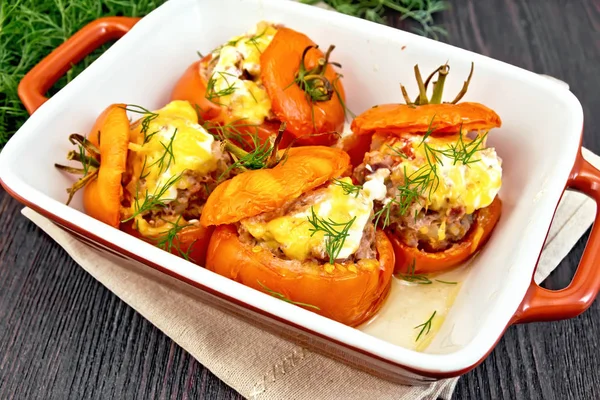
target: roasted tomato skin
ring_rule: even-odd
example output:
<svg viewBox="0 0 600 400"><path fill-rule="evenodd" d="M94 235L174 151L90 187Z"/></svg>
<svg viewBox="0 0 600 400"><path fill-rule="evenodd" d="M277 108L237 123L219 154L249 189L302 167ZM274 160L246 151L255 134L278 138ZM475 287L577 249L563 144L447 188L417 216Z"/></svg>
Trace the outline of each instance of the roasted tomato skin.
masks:
<svg viewBox="0 0 600 400"><path fill-rule="evenodd" d="M288 28L283 27L278 29L272 41L261 56L261 79L271 99L273 112L279 120L287 124L287 131L291 133L299 145L332 145L338 138L337 133L342 131L345 120L344 100L345 96L344 89L337 73L331 65L327 65L324 76L336 90L330 100L313 102L308 99L306 94L294 81L299 68L304 50L310 46L317 46L314 42L305 35ZM307 70L314 68L325 55L320 49L313 48L306 53L305 64Z"/></svg>
<svg viewBox="0 0 600 400"><path fill-rule="evenodd" d="M87 139L100 151L100 165L97 178L88 183L83 190L83 206L86 213L94 218L114 227L119 227L121 200L123 193L121 178L126 169L129 140L129 120L126 113L125 104L112 104L99 115Z"/></svg>
<svg viewBox="0 0 600 400"><path fill-rule="evenodd" d="M177 235L173 240L170 247L170 253L183 258L184 253L188 260L198 265L205 266L207 251L211 236L215 227L204 227L200 225L191 225L180 230ZM120 224L120 230L155 246L160 238L150 238L141 235L139 231L135 229L133 221Z"/></svg>
<svg viewBox="0 0 600 400"><path fill-rule="evenodd" d="M438 252L427 252L414 247L407 246L396 236L391 233L387 233L395 253L395 273L414 273L416 274L440 272L454 267L466 261L478 251L488 240L501 215L502 204L500 199L497 196L492 203L487 207L476 211L476 215L475 220L468 233L462 240L446 250Z"/></svg>
<svg viewBox="0 0 600 400"><path fill-rule="evenodd" d="M473 130L488 130L492 128L501 126L501 119L494 111L479 103L464 102L456 104L434 104L415 106L408 106L404 104L385 104L374 107L357 116L351 124L352 133L341 140L343 150L350 154L353 167L360 164L365 153L374 150L375 140L372 141L373 135L383 138L390 136L400 136L404 134L424 134L431 128L431 136L441 136L457 134L459 131L466 132Z"/></svg>
<svg viewBox="0 0 600 400"><path fill-rule="evenodd" d="M305 146L290 149L284 160L273 168L248 171L222 183L211 193L203 209L200 221L204 226L230 224L263 213L279 209L286 202L297 198L301 195L325 183L331 179L342 176L349 172L350 157L343 151L335 148L320 146Z"/></svg>
<svg viewBox="0 0 600 400"><path fill-rule="evenodd" d="M212 58L212 54L210 54L191 64L185 71L176 84L171 94L171 101L176 100L184 100L190 102L196 109L201 120L213 120L216 122L221 122L225 120L223 108L206 98L206 94L208 83L202 72L203 66L208 64Z"/></svg>
<svg viewBox="0 0 600 400"><path fill-rule="evenodd" d="M263 292L273 291L281 294L290 301L307 304L306 309L350 326L357 326L371 318L378 311L389 292L394 265L394 253L391 243L382 231L376 232L376 247L378 255L378 264L371 269L359 267L351 268L336 266L332 273L327 272L323 265L316 266L305 263L300 264L280 259L268 250L242 243L234 225L223 225L216 228L211 238L208 249L206 265L207 269L240 283ZM357 273L350 270L356 268Z"/></svg>
<svg viewBox="0 0 600 400"><path fill-rule="evenodd" d="M369 152L371 144L372 138L370 135L359 135L351 134L341 139L341 147L350 157L352 166L355 168L363 162L365 153Z"/></svg>
<svg viewBox="0 0 600 400"><path fill-rule="evenodd" d="M290 144L299 145L331 145L336 142L345 122L345 112L343 102L346 97L342 83L332 66L328 65L324 75L337 91L330 100L314 103L308 100L306 94L294 81L299 68L302 53L306 47L316 45L306 35L284 27L278 29L272 41L260 57L261 69L261 79L272 102L272 111L276 118L268 120L257 126L245 127L243 121L234 121L238 126L236 130L248 135L257 133L262 142L277 135L282 122L286 122L286 130L281 148ZM170 100L186 100L196 107L201 121L210 121L216 125L231 124L233 120L226 108L219 105L217 99L210 100L206 98L208 85L208 66L212 59L212 54L208 54L188 67L176 83L171 93ZM305 59L307 68L313 68L324 55L320 49L311 49Z"/></svg>
<svg viewBox="0 0 600 400"><path fill-rule="evenodd" d="M492 128L501 126L501 119L494 111L479 103L465 102L456 104L445 103L414 106L410 106L403 104L383 104L365 111L354 119L351 125L353 133L359 135L370 135L378 132L390 134L423 134L431 129L431 136L440 136L457 133L461 129L465 132L476 130L488 130Z"/></svg>

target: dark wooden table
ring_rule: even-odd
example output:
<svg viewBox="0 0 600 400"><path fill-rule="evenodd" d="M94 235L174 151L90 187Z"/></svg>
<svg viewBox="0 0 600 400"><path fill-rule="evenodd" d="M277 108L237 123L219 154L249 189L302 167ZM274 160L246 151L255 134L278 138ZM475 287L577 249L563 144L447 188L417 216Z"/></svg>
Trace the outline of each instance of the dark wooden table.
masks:
<svg viewBox="0 0 600 400"><path fill-rule="evenodd" d="M164 335L75 264L62 249L20 214L21 206L4 192L0 192L0 399L133 398L241 398L238 394L228 387ZM583 105L586 119L584 145L600 154L600 0L456 0L451 10L444 12L440 20L449 31L448 42L537 72L552 75L567 82ZM596 302L586 313L572 320L549 323L530 324L510 328L488 359L480 366L460 379L455 395L455 399L568 399L600 399L600 302ZM587 240L586 235L544 284L547 288L557 289L568 285Z"/></svg>

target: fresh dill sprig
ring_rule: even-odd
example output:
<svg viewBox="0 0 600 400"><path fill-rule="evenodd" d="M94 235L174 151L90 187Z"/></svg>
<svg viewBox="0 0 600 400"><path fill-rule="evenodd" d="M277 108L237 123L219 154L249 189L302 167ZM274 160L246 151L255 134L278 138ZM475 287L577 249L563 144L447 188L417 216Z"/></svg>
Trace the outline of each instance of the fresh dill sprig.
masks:
<svg viewBox="0 0 600 400"><path fill-rule="evenodd" d="M258 34L256 34L247 39L246 40L247 43L249 43L253 44L259 53L262 54L262 52L259 47L257 40L264 36L268 29L268 27L264 29L262 33Z"/></svg>
<svg viewBox="0 0 600 400"><path fill-rule="evenodd" d="M402 183L397 188L398 194L393 198L389 199L387 203L375 213L375 223L377 226L383 216L383 223L382 228L387 227L391 221L392 208L396 207L399 216L404 216L415 201L420 201L421 197L425 197L430 200L432 195L437 189L440 183L440 179L438 173L438 165L442 165L442 160L437 151L428 145L426 141L433 130L433 124L434 116L430 122L428 129L419 145L424 147L425 152L426 164L410 174L407 173L406 165L403 166L403 176ZM403 154L392 147L388 146L399 155Z"/></svg>
<svg viewBox="0 0 600 400"><path fill-rule="evenodd" d="M218 180L227 175L233 170L237 169L246 170L255 170L273 167L286 159L290 146L286 149L281 157L278 156L279 145L282 139L287 125L283 122L280 127L277 135L274 141L266 140L262 143L258 135L250 135L253 150L249 152L244 150L226 138L223 139L225 151L228 151L235 161L221 174Z"/></svg>
<svg viewBox="0 0 600 400"><path fill-rule="evenodd" d="M133 219L140 215L142 215L157 208L164 207L166 202L172 201L176 199L162 199L169 189L179 181L183 174L183 172L178 175L172 176L162 187L157 187L153 193L149 193L147 189L145 191L143 200L141 206L139 203L140 198L138 189L136 189L136 194L134 204L135 211L130 216L120 222L124 223Z"/></svg>
<svg viewBox="0 0 600 400"><path fill-rule="evenodd" d="M428 335L431 329L432 322L437 312L438 311L434 311L432 315L429 318L429 319L422 324L415 326L414 329L416 329L421 328L421 329L415 341L418 341L421 337L423 335Z"/></svg>
<svg viewBox="0 0 600 400"><path fill-rule="evenodd" d="M123 108L127 111L143 115L143 116L139 122L141 126L140 132L144 135L144 139L143 144L147 144L150 140L158 131L148 133L149 128L152 121L158 118L159 114L151 111L141 106L137 105L132 105L130 104Z"/></svg>
<svg viewBox="0 0 600 400"><path fill-rule="evenodd" d="M325 232L325 246L326 252L329 257L330 264L334 264L342 249L347 237L349 236L348 231L356 220L356 216L347 222L336 222L329 218L326 219L318 217L315 212L313 207L311 207L311 216L307 217L309 222L313 227L309 229L312 233L311 236L320 231Z"/></svg>
<svg viewBox="0 0 600 400"><path fill-rule="evenodd" d="M332 87L338 99L344 110L344 112L345 118L347 122L351 122L351 119L352 119L356 118L356 114L354 113L348 108L346 103L342 97L337 87L337 83L343 76L342 74L338 73L337 73L335 78L332 82ZM348 118L349 115L351 118Z"/></svg>
<svg viewBox="0 0 600 400"><path fill-rule="evenodd" d="M247 123L245 119L241 118L229 122L225 124L220 123L209 120L201 120L200 123L204 129L208 131L215 139L220 141L231 140L241 144L245 143L251 146L258 140L258 131L259 125ZM199 108L196 104L196 109L199 115L201 114Z"/></svg>
<svg viewBox="0 0 600 400"><path fill-rule="evenodd" d="M432 281L424 274L415 274L416 261L413 257L413 260L406 273L400 273L396 274L397 277L408 282L419 284L432 284Z"/></svg>
<svg viewBox="0 0 600 400"><path fill-rule="evenodd" d="M268 27L259 34L256 34L252 36L248 37L244 36L240 36L236 39L232 39L220 45L212 50L211 53L214 55L219 55L220 51L225 47L230 46L235 47L239 43L243 41L250 43L255 46L258 51L262 54L259 47L257 40L264 36L268 29Z"/></svg>
<svg viewBox="0 0 600 400"><path fill-rule="evenodd" d="M404 159L408 159L408 156L403 152L399 149L392 147L394 146L387 145L387 146L394 154L395 155Z"/></svg>
<svg viewBox="0 0 600 400"><path fill-rule="evenodd" d="M247 152L234 145L230 141L225 141L225 149L237 159L224 171L218 179L220 179L227 175L232 171L237 169L246 170L251 170L262 169L266 167L269 158L273 152L273 144L268 141L261 143L258 137L252 134L251 139L253 143L253 151Z"/></svg>
<svg viewBox="0 0 600 400"><path fill-rule="evenodd" d="M178 234L185 228L192 225L188 224L179 224L182 217L180 214L175 222L169 221L164 219L162 220L171 226L171 228L155 239L155 245L160 248L171 253L174 248L185 260L190 261L189 254L194 243L193 241L185 252L181 247L177 238Z"/></svg>
<svg viewBox="0 0 600 400"><path fill-rule="evenodd" d="M458 282L452 281L447 281L436 279L435 280L435 281L441 283L445 284L454 285L458 284Z"/></svg>
<svg viewBox="0 0 600 400"><path fill-rule="evenodd" d="M473 140L465 142L461 126L458 140L452 144L448 144L448 147L443 149L437 149L432 147L423 140L422 144L424 147L426 158L430 164L438 164L443 165L441 155L451 160L452 165L462 164L463 165L468 165L481 161L477 158L473 158L478 152L485 149L484 145L488 132L487 132Z"/></svg>
<svg viewBox="0 0 600 400"><path fill-rule="evenodd" d="M374 214L375 218L375 225L378 225L383 217L382 229L386 227L391 223L391 214L394 206L397 208L397 215L404 216L410 208L413 203L420 200L429 191L428 199L439 185L439 179L436 165L426 164L409 175L405 165L403 171L403 183L397 187L398 194L394 198L388 199L388 202Z"/></svg>
<svg viewBox="0 0 600 400"><path fill-rule="evenodd" d="M346 182L342 180L336 179L334 177L334 184L340 186L346 195L354 195L354 197L358 197L359 193L362 188L362 186Z"/></svg>
<svg viewBox="0 0 600 400"><path fill-rule="evenodd" d="M237 89L235 79L231 84L227 77L233 78L238 78L234 75L226 72L217 71L212 74L208 82L206 91L205 98L214 103L218 105L224 105L214 100L215 99L233 94ZM214 76L217 75L224 80L227 85L226 87L222 89L217 91L215 88L218 78Z"/></svg>
<svg viewBox="0 0 600 400"><path fill-rule="evenodd" d="M148 168L152 167L155 165L157 165L159 169L159 174L167 170L171 164L171 163L175 164L175 158L173 150L173 143L176 135L178 131L177 127L166 146L163 142L160 142L161 145L165 150L161 157L148 166ZM146 160L145 158L144 163L145 167Z"/></svg>
<svg viewBox="0 0 600 400"><path fill-rule="evenodd" d="M400 13L402 19L410 19L416 22L420 26L413 31L424 36L431 37L435 39L447 35L446 30L439 26L435 25L434 14L438 13L448 8L448 2L444 0L338 0L323 0L327 4L339 12L349 15L380 23L386 23L385 15L388 11L392 10ZM317 4L322 0L301 0L303 3L312 4Z"/></svg>
<svg viewBox="0 0 600 400"><path fill-rule="evenodd" d="M430 122L428 129L419 144L424 149L426 164L422 166L411 174L407 174L406 166L404 166L402 183L397 188L398 194L381 207L375 214L375 222L377 226L383 217L383 228L387 227L391 221L393 207L397 207L398 216L404 216L414 202L424 197L431 201L431 196L435 193L440 184L440 178L438 174L438 166L443 165L442 155L451 160L452 165L468 165L481 160L474 157L477 152L484 150L485 139L488 132L469 142L464 142L462 127L459 132L459 140L453 144L449 144L447 148L439 149L433 147L426 141L434 130L433 123L435 115ZM407 158L402 152L388 145L391 150L400 157ZM417 216L416 212L415 221Z"/></svg>
<svg viewBox="0 0 600 400"><path fill-rule="evenodd" d="M485 149L485 140L489 132L487 132L466 144L463 139L462 129L460 130L458 142L454 145L450 145L448 152L448 157L453 159L454 166L455 165L460 162L464 165L468 165L482 160L473 158L476 153Z"/></svg>
<svg viewBox="0 0 600 400"><path fill-rule="evenodd" d="M384 229L391 224L391 217L392 207L397 203L395 199L388 199L388 202L383 205L374 215L374 226L380 226ZM379 225L381 218L383 218L383 224Z"/></svg>
<svg viewBox="0 0 600 400"><path fill-rule="evenodd" d="M140 175L139 180L143 180L147 178L151 172L149 169L144 175L144 173L146 170L147 158L148 158L146 154L144 157L144 160L142 166L140 170Z"/></svg>
<svg viewBox="0 0 600 400"><path fill-rule="evenodd" d="M273 290L269 288L257 279L258 284L262 287L265 292L270 295L281 300L295 305L313 309L320 310L320 308L316 306L311 304L293 301L281 293Z"/></svg>

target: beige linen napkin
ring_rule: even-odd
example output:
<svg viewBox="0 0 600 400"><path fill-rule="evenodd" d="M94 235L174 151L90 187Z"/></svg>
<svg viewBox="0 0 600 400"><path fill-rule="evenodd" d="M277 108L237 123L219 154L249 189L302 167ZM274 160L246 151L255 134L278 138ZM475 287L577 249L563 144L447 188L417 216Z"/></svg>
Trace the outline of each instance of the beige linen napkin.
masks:
<svg viewBox="0 0 600 400"><path fill-rule="evenodd" d="M84 244L32 210L25 207L23 214L47 233L80 265L105 286L166 334L218 377L245 397L252 399L396 399L407 400L444 398L450 399L458 378L439 381L428 386L404 386L385 381L303 348L251 325L198 300L187 293L185 285L170 277L148 268L134 267L126 262L98 251ZM558 264L592 223L595 213L595 203L584 195L573 192L566 192L559 206L540 260L535 277L537 282L543 281ZM585 158L600 168L600 158L584 149Z"/></svg>

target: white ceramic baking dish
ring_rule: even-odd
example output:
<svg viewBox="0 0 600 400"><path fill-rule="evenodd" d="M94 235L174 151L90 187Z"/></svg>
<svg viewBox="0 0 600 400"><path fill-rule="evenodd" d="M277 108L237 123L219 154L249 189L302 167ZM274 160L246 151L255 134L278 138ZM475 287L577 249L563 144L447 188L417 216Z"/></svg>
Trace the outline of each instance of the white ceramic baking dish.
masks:
<svg viewBox="0 0 600 400"><path fill-rule="evenodd" d="M552 292L538 287L531 279L556 207L566 186L581 190L598 201L600 197L600 173L581 158L580 146L583 118L580 103L568 90L547 79L499 61L395 29L294 2L278 0L171 0L143 19L108 18L91 23L30 72L20 85L20 95L30 112L35 112L0 153L0 178L5 189L17 199L46 216L85 241L169 274L195 287L197 295L297 341L370 372L398 382L417 383L463 374L482 361L511 323L570 318L584 311L594 300L600 286L600 275L592 269L599 259L600 229L596 223L573 283L562 291ZM503 118L502 128L493 131L489 142L503 158L504 182L500 195L504 202L503 215L489 243L476 258L466 281L434 342L425 353L408 350L261 293L196 266L82 214L79 196L70 207L64 205L69 178L51 166L62 161L69 148L67 135L73 132L87 132L98 114L110 103L133 103L156 109L164 105L177 78L197 56L196 50L205 52L253 26L259 20L278 22L305 33L322 46L336 44L335 60L342 63L349 108L358 113L380 103L401 102L400 81L414 94L413 67L417 62L423 71L431 70L448 60L455 78L447 80L447 92L458 92L473 60L476 70L465 101L478 101L494 109ZM43 94L70 66L105 41L119 37L130 31L88 68L46 103Z"/></svg>

